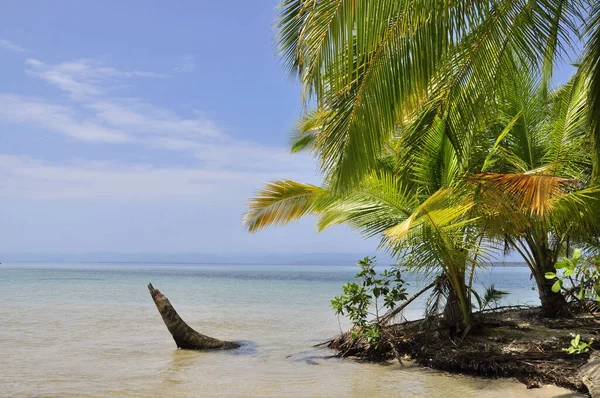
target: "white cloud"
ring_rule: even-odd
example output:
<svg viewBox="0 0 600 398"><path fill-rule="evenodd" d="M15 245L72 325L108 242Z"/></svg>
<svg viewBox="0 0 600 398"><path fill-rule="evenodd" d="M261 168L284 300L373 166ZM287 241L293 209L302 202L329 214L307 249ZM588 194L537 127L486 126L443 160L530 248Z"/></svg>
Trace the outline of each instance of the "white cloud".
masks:
<svg viewBox="0 0 600 398"><path fill-rule="evenodd" d="M137 100L111 100L94 102L58 104L40 99L0 93L0 120L16 123L35 125L83 141L114 142L114 143L135 141L143 145L169 149L186 150L193 151L199 143L219 142L226 143L230 139L209 119L191 119L183 118L165 109L149 105ZM173 140L184 140L188 143L187 148L174 148L170 145L160 145L162 138L166 142Z"/></svg>
<svg viewBox="0 0 600 398"><path fill-rule="evenodd" d="M195 139L208 138L218 138L224 136L215 123L207 119L190 119L182 118L168 110L150 105L138 100L107 100L88 103L86 107L95 111L97 120L112 126L143 134L154 133L177 137L191 137Z"/></svg>
<svg viewBox="0 0 600 398"><path fill-rule="evenodd" d="M85 142L102 142L118 145L125 143L137 146L136 150L147 148L165 151L186 153L186 159L196 164L185 167L160 167L151 164L95 163L85 160L72 163L50 163L42 160L0 154L0 197L55 198L77 198L121 200L125 199L148 200L168 197L189 198L221 202L233 197L238 202L251 196L263 183L276 178L290 178L314 183L318 182L313 160L307 155L290 156L286 149L237 139L226 134L215 122L201 114L186 118L170 110L150 104L140 99L115 96L107 87L135 77L163 77L147 72L125 72L87 60L80 60L53 65L31 58L26 61L26 69L29 74L51 83L70 95L62 101L4 93L0 93L0 121L27 126L33 126Z"/></svg>
<svg viewBox="0 0 600 398"><path fill-rule="evenodd" d="M115 163L82 161L65 164L57 164L20 156L0 155L0 178L3 182L0 186L0 197L17 198L88 199L119 201L151 201L168 199L201 201L218 204L245 202L259 186L275 176L273 172L239 171L215 168L171 167L160 167L144 164L130 165ZM315 180L301 171L285 175L294 178ZM293 160L298 164L299 158ZM297 170L303 170L301 165Z"/></svg>
<svg viewBox="0 0 600 398"><path fill-rule="evenodd" d="M175 66L174 70L177 72L190 72L194 70L196 65L195 62L195 57L192 55L186 55L181 58L181 59L179 63Z"/></svg>
<svg viewBox="0 0 600 398"><path fill-rule="evenodd" d="M58 106L49 101L28 99L13 95L5 95L3 100L11 110L21 108L14 116L7 111L0 110L0 118L26 123L32 123L45 126L56 132L61 132L72 137L89 141L92 134L98 136L98 142L104 139L98 132L118 132L126 138L120 141L137 140L147 145L158 136L172 137L178 139L205 140L227 138L213 122L205 117L183 118L169 110L154 106L135 98L115 97L110 88L121 87L124 80L134 78L163 78L168 76L151 72L139 71L124 71L86 59L60 63L55 65L49 65L37 59L30 58L25 61L27 73L54 85L69 94L73 101L67 105ZM83 124L90 132L75 132L72 126L81 127ZM113 134L105 134L105 141L113 141Z"/></svg>
<svg viewBox="0 0 600 398"><path fill-rule="evenodd" d="M98 124L84 118L79 117L74 109L65 106L48 103L41 100L0 93L0 120L3 120L15 123L24 123L39 126L54 132L60 133L75 139L83 141L111 142L118 143L130 141L130 137L119 130Z"/></svg>
<svg viewBox="0 0 600 398"><path fill-rule="evenodd" d="M27 49L9 40L5 39L0 39L0 48L11 51L16 52L25 52L28 50Z"/></svg>
<svg viewBox="0 0 600 398"><path fill-rule="evenodd" d="M159 73L135 70L131 71L125 71L110 67L89 59L81 59L73 61L60 63L55 65L49 65L36 59L27 59L26 64L28 67L27 72L33 76L40 78L64 91L69 92L75 99L83 99L104 94L113 89L117 88L119 80L135 78L168 78L168 75Z"/></svg>

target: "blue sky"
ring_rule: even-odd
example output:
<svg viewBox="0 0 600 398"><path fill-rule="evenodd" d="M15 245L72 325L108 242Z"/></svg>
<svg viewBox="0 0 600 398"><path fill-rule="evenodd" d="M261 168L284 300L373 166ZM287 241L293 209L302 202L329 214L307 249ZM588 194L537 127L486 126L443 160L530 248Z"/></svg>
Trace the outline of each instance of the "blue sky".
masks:
<svg viewBox="0 0 600 398"><path fill-rule="evenodd" d="M4 0L0 17L0 218L0 253L162 252L372 252L377 242L362 240L357 234L342 227L316 234L313 219L251 235L242 228L241 219L246 202L265 181L284 177L306 182L319 182L313 160L307 155L288 155L286 138L300 112L299 87L287 77L274 52L272 27L277 1L188 1L166 2L100 1L92 2L72 1L32 2Z"/></svg>
<svg viewBox="0 0 600 398"><path fill-rule="evenodd" d="M274 52L272 27L277 1L208 2L204 1L152 2L112 1L88 2L59 0L50 2L3 1L0 17L0 215L0 252L76 253L102 251L121 252L347 252L372 251L376 242L365 242L355 233L340 227L317 235L312 220L251 235L242 228L241 219L247 199L266 181L285 177L310 182L318 182L314 161L307 155L288 155L285 139L300 112L299 87L287 77Z"/></svg>

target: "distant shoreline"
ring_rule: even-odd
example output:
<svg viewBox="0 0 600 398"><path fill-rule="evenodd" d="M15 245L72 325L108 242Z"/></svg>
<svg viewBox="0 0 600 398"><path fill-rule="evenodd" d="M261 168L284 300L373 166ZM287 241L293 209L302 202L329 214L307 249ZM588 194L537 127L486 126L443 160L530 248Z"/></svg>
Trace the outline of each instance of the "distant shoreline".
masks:
<svg viewBox="0 0 600 398"><path fill-rule="evenodd" d="M85 261L73 260L6 260L0 263L0 267L13 264L96 264L119 265L188 265L192 266L197 265L219 265L254 266L258 265L269 266L338 266L343 267L356 265L352 263L316 262L262 262L258 261L240 262L189 262L167 261L97 261L89 260ZM527 268L526 263L514 262L494 262L483 265L486 267L503 268ZM390 263L384 266L392 266L396 263Z"/></svg>

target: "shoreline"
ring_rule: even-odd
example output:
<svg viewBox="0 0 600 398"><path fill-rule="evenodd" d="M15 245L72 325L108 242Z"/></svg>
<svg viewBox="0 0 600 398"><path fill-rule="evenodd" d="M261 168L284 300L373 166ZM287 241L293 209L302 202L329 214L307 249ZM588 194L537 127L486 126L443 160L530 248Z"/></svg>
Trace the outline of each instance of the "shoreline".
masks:
<svg viewBox="0 0 600 398"><path fill-rule="evenodd" d="M509 309L474 314L477 326L462 340L442 328L429 329L424 319L386 326L387 342L379 347L370 346L367 342L353 339L349 331L328 342L328 347L336 350L339 357L353 357L360 360L375 361L400 360L409 359L422 366L451 373L486 378L515 378L529 388L535 388L545 384L550 384L587 394L594 390L593 398L599 396L600 380L600 358L596 352L571 355L561 350L568 346L573 334L581 334L582 340L600 340L600 321L589 315L583 315L570 319L545 319L541 317L539 308Z"/></svg>

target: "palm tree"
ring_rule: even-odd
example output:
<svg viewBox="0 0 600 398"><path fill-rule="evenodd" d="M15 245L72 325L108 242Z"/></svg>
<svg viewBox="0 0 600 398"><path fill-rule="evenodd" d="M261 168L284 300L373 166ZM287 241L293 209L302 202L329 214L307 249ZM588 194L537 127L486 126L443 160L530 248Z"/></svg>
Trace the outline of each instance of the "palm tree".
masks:
<svg viewBox="0 0 600 398"><path fill-rule="evenodd" d="M417 110L398 130L397 136L391 139L377 157L378 168L363 177L360 182L344 192L334 189L332 183L326 180L322 188L286 180L269 183L250 203L244 222L250 232L254 232L271 225L282 225L312 213L319 216L318 230L337 224L345 224L360 231L367 237L380 236L381 246L399 258L400 264L408 268L435 274L441 271L452 286L444 312L446 323L461 329L467 329L471 322L471 297L470 284L474 267L482 257L481 236L476 226L473 208L475 204L473 184L463 184L463 178L474 166L469 161L478 161L482 156L475 156L462 162L446 134L441 119L434 117L431 123L427 110ZM294 151L309 148L319 152L322 147L316 144L320 139L322 121L327 115L323 112L316 112L300 121L300 130L291 144ZM421 150L415 150L415 140L406 141L405 137L417 129L422 131ZM474 134L469 142L463 141L464 148L475 144L479 136ZM474 153L482 148L472 148ZM470 270L469 283L466 277Z"/></svg>
<svg viewBox="0 0 600 398"><path fill-rule="evenodd" d="M278 43L284 61L301 82L306 102L317 104L305 121L305 131L318 125L318 134L305 134L296 143L296 149L311 146L317 156L330 188L336 192L351 191L364 177L381 166L381 154L390 145L399 147L395 178L423 184L424 177L444 180L445 172L440 173L426 160L421 163L421 176L413 180L415 154L429 151L430 132L439 130L455 155L454 164L486 193L474 197L480 201L478 219L489 242L502 237L511 248L521 253L535 276L546 315L554 315L563 304L560 297L550 293L543 273L552 268L559 254L573 242L585 243L597 236L594 181L600 176L600 4L594 1L532 0L443 1L439 0L379 0L364 2L349 0L283 0L278 24ZM549 88L554 66L572 54L583 60L575 80L551 97ZM528 82L520 94L520 86L509 84L515 76L526 76ZM474 137L483 138L486 151L474 144ZM576 49L575 38L584 43L580 51ZM494 175L476 175L482 171L495 171ZM481 136L482 129L490 134Z"/></svg>
<svg viewBox="0 0 600 398"><path fill-rule="evenodd" d="M319 157L322 170L331 176L332 185L337 191L359 182L362 176L377 167L376 156L395 132L398 124L416 109L425 105L435 108L448 127L445 131L460 157L469 156L462 146L461 133L467 127L485 120L494 107L496 94L501 87L501 76L510 76L521 68L526 68L542 76L542 86L548 86L556 64L573 55L584 63L581 69L587 89L594 157L600 152L600 2L589 0L462 0L449 2L445 0L282 0L277 24L279 48L284 62L301 83L306 104L316 103L317 109L326 111L319 142ZM450 107L463 116L458 121L450 117ZM583 43L581 51L577 49L577 39ZM600 173L596 165L595 176Z"/></svg>
<svg viewBox="0 0 600 398"><path fill-rule="evenodd" d="M397 126L396 132L376 158L377 168L349 189L339 192L327 178L323 188L282 180L268 185L251 203L244 221L251 232L271 225L284 224L309 214L319 214L319 230L334 224L345 223L369 236L381 236L383 246L399 257L402 264L418 270L442 270L452 285L452 295L461 310L453 323L470 324L471 292L470 287L475 267L498 242L504 242L522 255L537 283L544 311L549 316L558 315L565 302L562 296L553 294L544 274L550 271L568 244L586 244L600 232L598 220L600 214L599 187L590 187L591 166L589 131L586 116L586 90L578 77L552 93L540 80L534 79L522 68L519 74L505 80L495 99L496 106L483 123L473 124L461 136L461 153L456 149L447 130L453 127L438 114L437 96L428 101L435 105L418 108ZM293 150L311 149L318 154L326 111L318 111L301 120L299 130L292 142ZM459 124L462 117L459 105L447 109L448 118Z"/></svg>
<svg viewBox="0 0 600 398"><path fill-rule="evenodd" d="M490 170L496 173L476 176L479 180L483 194L502 206L501 211L493 208L483 227L489 236L495 235L504 239L508 248L517 251L530 268L535 279L544 311L547 316L559 316L565 305L564 297L551 291L551 282L545 278L545 273L554 271L554 266L560 255L568 254L569 246L590 246L600 234L598 219L600 215L599 187L592 184L592 147L586 115L587 109L586 87L582 75L578 75L565 85L553 92L525 72L505 80L497 102L498 125L493 127L500 132L487 157L484 171ZM541 212L534 214L527 210L523 212L523 207L533 208L534 203L549 200L548 205L540 208Z"/></svg>
<svg viewBox="0 0 600 398"><path fill-rule="evenodd" d="M474 260L469 254L475 252L476 240L464 240L465 226L469 224L468 213L470 206L455 188L442 188L428 197L406 187L388 171L368 175L357 188L342 195L326 187L321 187L285 180L269 183L250 203L249 210L243 219L249 231L254 232L271 225L285 224L307 215L318 215L318 230L342 223L360 231L367 237L381 236L381 246L400 256L400 264L408 268L424 270L429 273L440 270L446 275L453 289L445 312L447 324L458 327L467 327L471 321L471 306L465 276L469 266Z"/></svg>

